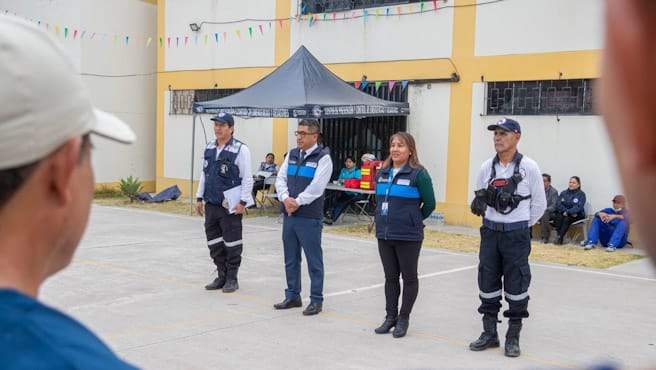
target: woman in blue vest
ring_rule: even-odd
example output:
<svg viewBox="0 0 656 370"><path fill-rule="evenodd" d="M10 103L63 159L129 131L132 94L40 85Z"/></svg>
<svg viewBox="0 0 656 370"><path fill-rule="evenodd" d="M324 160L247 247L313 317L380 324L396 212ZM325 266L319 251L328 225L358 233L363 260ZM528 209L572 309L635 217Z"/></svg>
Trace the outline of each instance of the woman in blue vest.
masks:
<svg viewBox="0 0 656 370"><path fill-rule="evenodd" d="M376 334L388 333L394 327L393 336L397 338L405 336L409 326L409 316L418 293L418 280L417 273L418 259L423 239L423 220L431 214L435 207L435 198L431 179L426 169L420 164L414 139L409 133L399 132L390 137L390 155L384 163L377 177L376 194L377 207L375 212L376 234L381 259L385 275L386 317L381 326L375 329ZM400 313L398 309L398 302L401 291L399 279L401 274L403 278L403 293Z"/></svg>
<svg viewBox="0 0 656 370"><path fill-rule="evenodd" d="M559 194L559 200L555 211L552 218L553 225L557 232L557 239L555 244L562 245L564 238L568 231L572 223L584 219L586 216L584 207L586 203L586 195L581 189L581 179L577 176L572 176L569 181L568 188Z"/></svg>

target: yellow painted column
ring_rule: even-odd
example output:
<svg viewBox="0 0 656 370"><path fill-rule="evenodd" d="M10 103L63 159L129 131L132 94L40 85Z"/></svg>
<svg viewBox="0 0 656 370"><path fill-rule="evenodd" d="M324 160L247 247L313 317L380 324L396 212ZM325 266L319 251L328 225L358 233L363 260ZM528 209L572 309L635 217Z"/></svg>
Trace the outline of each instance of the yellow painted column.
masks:
<svg viewBox="0 0 656 370"><path fill-rule="evenodd" d="M291 30L291 21L282 21L282 27L277 23L275 34L275 65L279 66L285 62L290 56ZM283 155L288 149L288 119L273 118L272 143L272 151L276 156L278 163L282 163ZM276 0L276 9L275 13L277 19L289 19L291 12L291 0Z"/></svg>
<svg viewBox="0 0 656 370"><path fill-rule="evenodd" d="M155 186L157 193L164 188L161 183L164 176L163 167L164 169L164 160L163 156L164 148L164 93L166 89L163 72L165 69L164 56L165 58L165 49L161 46L161 42L166 42L165 27L165 0L157 0L157 40L155 40L157 49L157 72L156 95L156 173Z"/></svg>
<svg viewBox="0 0 656 370"><path fill-rule="evenodd" d="M448 148L446 190L446 202L438 205L438 209L444 213L446 222L452 224L467 224L472 225L481 221L471 216L467 204L468 196L467 191L468 187L469 171L472 98L473 83L475 78L475 42L476 6L454 8L453 48L452 56L460 74L460 82L451 85L450 98L450 111L448 137ZM461 5L470 4L472 0L456 0L455 5Z"/></svg>

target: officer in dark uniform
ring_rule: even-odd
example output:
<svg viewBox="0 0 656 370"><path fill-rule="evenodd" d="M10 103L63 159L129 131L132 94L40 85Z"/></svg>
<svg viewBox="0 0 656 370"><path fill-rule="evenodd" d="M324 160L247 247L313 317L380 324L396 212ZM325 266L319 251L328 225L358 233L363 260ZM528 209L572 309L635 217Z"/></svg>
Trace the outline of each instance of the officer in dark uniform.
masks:
<svg viewBox="0 0 656 370"><path fill-rule="evenodd" d="M529 228L538 221L546 209L546 201L541 172L536 162L518 152L517 145L521 137L521 129L519 123L509 118L505 118L487 128L494 132L494 140L496 155L483 163L478 176L474 200L471 205L472 213L483 217L483 225L480 230L481 240L479 259L478 280L481 304L477 311L483 315L484 331L477 340L470 344L470 350L477 351L500 346L497 331L497 316L501 306L501 298L503 294L510 308L503 313L509 320L509 327L506 334L505 355L509 357L516 357L520 355L519 336L522 326L522 319L528 317L528 289L531 277L528 259L531 249Z"/></svg>
<svg viewBox="0 0 656 370"><path fill-rule="evenodd" d="M230 114L221 113L212 118L216 140L207 145L204 153L203 166L198 188L196 210L199 215L203 215L203 203L204 201L205 229L210 255L216 266L219 275L209 284L204 287L208 290L222 289L226 293L235 292L238 288L237 273L241 263L242 245L242 218L245 208L253 204L252 191L253 181L250 168L251 164L251 156L248 146L233 138L234 128L234 119Z"/></svg>

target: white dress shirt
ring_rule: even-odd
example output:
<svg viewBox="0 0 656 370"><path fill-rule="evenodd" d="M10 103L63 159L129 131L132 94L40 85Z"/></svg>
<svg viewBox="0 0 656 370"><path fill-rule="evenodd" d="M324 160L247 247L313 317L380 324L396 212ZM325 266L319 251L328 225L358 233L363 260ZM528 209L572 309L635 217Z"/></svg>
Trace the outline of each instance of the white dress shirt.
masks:
<svg viewBox="0 0 656 370"><path fill-rule="evenodd" d="M322 195L332 175L333 167L332 160L328 154L319 160L313 179L306 189L297 196L294 200L300 205L306 205L311 203ZM275 186L280 201L284 202L289 196L287 184L288 156L287 154L279 170ZM319 149L316 143L312 147L305 151L305 158L314 151Z"/></svg>
<svg viewBox="0 0 656 370"><path fill-rule="evenodd" d="M523 176L523 180L518 184L517 190L517 194L524 196L531 194L531 198L520 202L517 208L507 215L504 215L498 212L493 208L488 206L485 214L485 218L493 222L506 223L510 223L522 221L529 221L530 226L536 223L543 215L547 204L541 172L537 163L524 155L520 163L519 173ZM477 184L476 189L487 188L491 173L491 168L494 157L485 161L481 167L477 180ZM504 166L499 162L495 166L496 174L496 178L508 178L512 177L515 166L513 161Z"/></svg>
<svg viewBox="0 0 656 370"><path fill-rule="evenodd" d="M228 150L232 152L238 152L236 159L236 164L239 170L239 176L241 179L241 200L245 202L247 207L255 203L252 196L253 179L250 164L251 166L251 154L248 146L242 143L240 149L238 145L232 145L232 139L224 146L217 146L216 140L207 145L206 149L211 149L216 148L216 159L218 159L222 150ZM203 198L205 187L205 178L204 171L201 172L196 198Z"/></svg>

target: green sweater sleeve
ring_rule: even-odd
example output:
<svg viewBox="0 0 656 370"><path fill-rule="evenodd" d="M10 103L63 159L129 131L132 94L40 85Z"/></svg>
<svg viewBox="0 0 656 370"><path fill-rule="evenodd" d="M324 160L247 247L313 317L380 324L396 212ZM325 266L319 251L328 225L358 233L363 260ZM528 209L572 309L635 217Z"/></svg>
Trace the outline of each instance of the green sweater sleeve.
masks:
<svg viewBox="0 0 656 370"><path fill-rule="evenodd" d="M418 174L416 180L417 187L419 191L422 203L421 211L423 219L427 219L434 210L436 206L434 191L431 178L426 169L422 169Z"/></svg>

